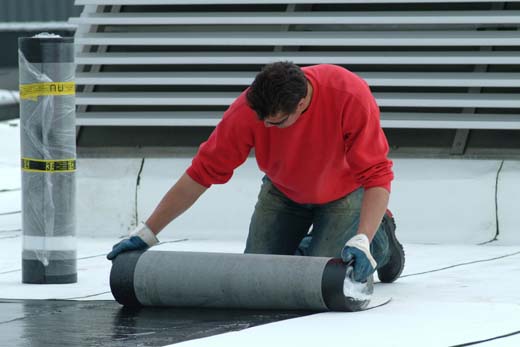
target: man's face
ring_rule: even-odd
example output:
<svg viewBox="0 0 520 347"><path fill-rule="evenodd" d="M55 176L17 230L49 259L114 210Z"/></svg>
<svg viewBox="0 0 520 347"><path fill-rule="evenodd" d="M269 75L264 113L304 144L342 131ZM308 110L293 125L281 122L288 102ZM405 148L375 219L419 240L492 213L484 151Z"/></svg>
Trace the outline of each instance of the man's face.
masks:
<svg viewBox="0 0 520 347"><path fill-rule="evenodd" d="M275 126L279 128L286 128L294 124L300 116L304 110L306 106L305 100L306 99L302 98L299 103L296 109L293 113L289 114L279 113L273 116L267 117L264 121L264 125L267 127L271 127Z"/></svg>

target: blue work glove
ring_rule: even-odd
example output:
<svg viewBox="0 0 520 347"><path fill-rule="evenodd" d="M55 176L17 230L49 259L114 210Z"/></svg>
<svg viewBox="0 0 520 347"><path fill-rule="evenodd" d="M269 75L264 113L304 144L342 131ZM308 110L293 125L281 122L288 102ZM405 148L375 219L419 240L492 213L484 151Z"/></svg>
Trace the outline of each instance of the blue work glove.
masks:
<svg viewBox="0 0 520 347"><path fill-rule="evenodd" d="M357 234L348 241L342 250L341 255L343 262L348 263L352 262L353 270L353 280L359 282L365 282L370 275L373 274L376 268L377 264L370 252L370 244L368 238L365 234Z"/></svg>
<svg viewBox="0 0 520 347"><path fill-rule="evenodd" d="M112 250L107 256L107 260L112 260L116 258L119 254L124 252L138 250L144 250L158 243L159 242L155 235L149 228L145 223L140 223L137 227L129 236L113 246Z"/></svg>

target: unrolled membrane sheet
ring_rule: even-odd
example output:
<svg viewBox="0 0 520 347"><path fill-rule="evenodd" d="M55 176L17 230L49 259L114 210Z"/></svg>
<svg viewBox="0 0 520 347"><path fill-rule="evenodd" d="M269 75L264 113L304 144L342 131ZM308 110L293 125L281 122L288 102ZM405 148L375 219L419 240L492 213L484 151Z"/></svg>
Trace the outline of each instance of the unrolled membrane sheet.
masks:
<svg viewBox="0 0 520 347"><path fill-rule="evenodd" d="M308 310L317 311L356 311L367 307L373 288L370 284L366 286L366 293L358 292L363 296L346 297L343 290L347 267L340 259L321 257L311 257L279 255L215 253L203 252L135 251L119 254L113 262L110 278L110 287L116 300L124 306L156 306L181 307Z"/></svg>
<svg viewBox="0 0 520 347"><path fill-rule="evenodd" d="M75 231L75 168L76 164L75 129L75 119L74 54L72 38L65 38L50 34L40 34L33 37L19 39L20 114L22 182L22 226L23 232L22 283L71 283L77 281Z"/></svg>

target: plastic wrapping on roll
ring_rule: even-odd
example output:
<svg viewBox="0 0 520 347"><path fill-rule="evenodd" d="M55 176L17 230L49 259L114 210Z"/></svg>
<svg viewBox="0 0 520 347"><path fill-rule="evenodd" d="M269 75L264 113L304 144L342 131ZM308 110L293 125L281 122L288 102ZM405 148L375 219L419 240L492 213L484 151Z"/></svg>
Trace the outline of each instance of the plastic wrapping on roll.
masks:
<svg viewBox="0 0 520 347"><path fill-rule="evenodd" d="M75 174L76 164L75 119L74 51L72 38L65 38L50 34L40 34L30 38L19 38L20 113L22 185L22 218L23 240L22 265L22 283L72 283L77 281L75 215Z"/></svg>

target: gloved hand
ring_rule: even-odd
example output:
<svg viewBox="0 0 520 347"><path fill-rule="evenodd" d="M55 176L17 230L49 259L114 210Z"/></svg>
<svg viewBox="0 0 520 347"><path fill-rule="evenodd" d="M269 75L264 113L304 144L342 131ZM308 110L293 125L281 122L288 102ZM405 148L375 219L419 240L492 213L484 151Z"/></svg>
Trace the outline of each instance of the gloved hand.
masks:
<svg viewBox="0 0 520 347"><path fill-rule="evenodd" d="M353 279L358 282L364 282L375 271L377 264L370 252L370 246L368 238L365 234L357 234L348 241L342 250L341 255L343 262L348 263L353 261Z"/></svg>
<svg viewBox="0 0 520 347"><path fill-rule="evenodd" d="M158 243L159 242L155 235L146 224L142 222L134 230L129 236L113 246L112 250L107 256L107 260L112 260L116 258L120 253L129 251L138 250L144 250Z"/></svg>

